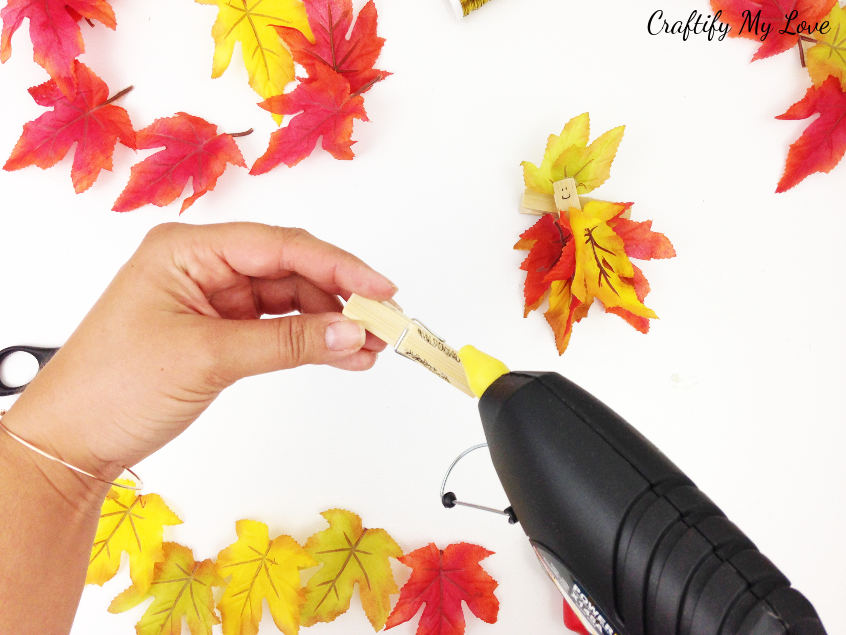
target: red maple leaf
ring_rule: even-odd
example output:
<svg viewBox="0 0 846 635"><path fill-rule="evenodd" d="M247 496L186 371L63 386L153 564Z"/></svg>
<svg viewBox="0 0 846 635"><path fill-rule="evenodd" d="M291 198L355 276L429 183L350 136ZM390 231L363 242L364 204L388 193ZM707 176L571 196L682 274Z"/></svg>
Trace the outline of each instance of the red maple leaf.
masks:
<svg viewBox="0 0 846 635"><path fill-rule="evenodd" d="M353 159L351 136L355 119L368 120L363 104L363 96L350 92L350 85L344 77L330 69L318 66L312 81L300 83L295 90L290 93L272 97L260 105L275 114L295 114L286 126L272 133L267 151L252 167L251 174L261 174L269 171L281 163L293 167L312 152L318 140L322 136L322 147L338 159Z"/></svg>
<svg viewBox="0 0 846 635"><path fill-rule="evenodd" d="M626 254L630 257L645 260L673 258L676 254L673 245L665 235L651 230L652 224L651 220L639 222L618 216L608 223L615 233L624 240Z"/></svg>
<svg viewBox="0 0 846 635"><path fill-rule="evenodd" d="M677 255L672 244L664 234L651 231L652 220L638 222L619 216L610 220L608 224L619 237L623 239L625 251L628 257L644 260L673 258ZM617 315L625 320L637 330L643 333L648 333L650 323L648 318L636 315L620 307L605 307L606 312ZM632 262L633 272L633 277L628 280L634 288L638 300L643 302L650 289L650 285L640 269Z"/></svg>
<svg viewBox="0 0 846 635"><path fill-rule="evenodd" d="M474 615L489 623L496 623L500 603L492 592L499 585L478 563L493 553L477 545L462 543L449 545L441 552L434 543L400 557L401 562L412 568L410 579L401 589L400 596L386 623L387 630L413 618L424 603L426 604L417 629L417 635L462 635L466 629L461 603L465 602Z"/></svg>
<svg viewBox="0 0 846 635"><path fill-rule="evenodd" d="M554 280L570 280L575 272L575 247L570 226L566 219L558 219L555 214L544 214L532 227L522 233L514 249L529 249L529 254L521 264L520 268L527 272L524 288L525 303L524 308L524 317L540 305Z"/></svg>
<svg viewBox="0 0 846 635"><path fill-rule="evenodd" d="M312 44L300 31L287 27L275 27L291 50L296 62L303 66L310 76L314 76L318 66L325 66L344 76L349 83L351 92L362 94L375 83L387 77L390 73L373 68L380 53L385 40L377 35L377 11L373 0L371 0L361 9L348 39L353 14L351 0L304 0L310 26L316 40Z"/></svg>
<svg viewBox="0 0 846 635"><path fill-rule="evenodd" d="M783 192L793 187L813 172L830 172L839 162L846 151L846 96L837 77L829 76L821 85L810 87L803 98L794 104L783 114L776 118L784 120L796 120L805 119L816 113L821 115L807 127L797 141L790 146L784 172L778 184L776 192Z"/></svg>
<svg viewBox="0 0 846 635"><path fill-rule="evenodd" d="M133 166L129 182L114 205L113 210L119 212L130 211L148 203L163 207L179 197L190 178L193 184L193 195L183 201L180 214L192 205L200 196L213 189L229 163L246 168L243 157L231 134L218 134L216 126L198 117L180 111L173 117L156 119L151 125L137 133L137 149L165 148Z"/></svg>
<svg viewBox="0 0 846 635"><path fill-rule="evenodd" d="M514 248L530 250L520 268L527 272L524 288L524 317L539 307L549 292L549 309L544 314L555 335L557 349L561 354L567 348L574 324L586 316L590 306L582 303L570 292L572 279L576 268L575 245L567 217L559 218L557 214L544 214L534 225L523 233Z"/></svg>
<svg viewBox="0 0 846 635"><path fill-rule="evenodd" d="M102 169L111 170L113 153L118 140L130 148L135 148L135 134L126 110L111 103L126 93L129 88L108 99L109 90L105 82L86 66L75 61L76 91L70 98L59 89L56 79L28 89L37 104L54 109L24 125L23 132L3 169L10 171L33 165L43 168L51 167L63 158L72 146L76 144L71 173L74 189L78 193L87 189L94 183Z"/></svg>
<svg viewBox="0 0 846 635"><path fill-rule="evenodd" d="M3 23L2 33L0 37L0 62L6 62L11 54L11 37L20 26L24 18L28 18L30 35L33 46L34 60L45 69L56 82L60 90L69 96L73 94L75 85L73 60L84 51L83 37L77 23L81 17L98 21L112 29L117 25L112 7L107 0L10 0L0 13Z"/></svg>
<svg viewBox="0 0 846 635"><path fill-rule="evenodd" d="M796 32L796 27L803 21L812 27L825 18L837 0L711 0L711 5L714 12L721 11L720 21L731 26L730 35L758 40L762 43L753 56L753 61L784 52L799 43L799 36ZM765 34L764 29L770 27L769 32ZM778 32L785 29L785 33Z"/></svg>

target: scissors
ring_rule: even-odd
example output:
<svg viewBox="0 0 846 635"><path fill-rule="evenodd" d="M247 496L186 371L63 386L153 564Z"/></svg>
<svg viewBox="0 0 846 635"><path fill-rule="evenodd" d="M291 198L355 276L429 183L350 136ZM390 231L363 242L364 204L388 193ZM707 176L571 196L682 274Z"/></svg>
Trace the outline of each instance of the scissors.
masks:
<svg viewBox="0 0 846 635"><path fill-rule="evenodd" d="M0 369L8 357L15 353L25 353L30 355L35 358L38 364L39 372L55 354L60 349L56 348L51 348L28 346L11 346L0 351ZM10 386L6 385L0 376L0 397L5 396L9 396L21 393L29 382L18 386Z"/></svg>

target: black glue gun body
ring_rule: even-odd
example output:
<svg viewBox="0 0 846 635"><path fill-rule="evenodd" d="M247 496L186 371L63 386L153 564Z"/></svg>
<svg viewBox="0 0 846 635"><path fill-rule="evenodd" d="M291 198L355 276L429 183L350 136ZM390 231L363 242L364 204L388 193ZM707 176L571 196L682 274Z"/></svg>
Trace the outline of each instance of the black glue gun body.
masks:
<svg viewBox="0 0 846 635"><path fill-rule="evenodd" d="M510 503L543 564L587 629L605 635L825 634L825 630L811 604L725 515L660 451L603 403L556 373L511 372L497 379L480 398L479 408L492 459Z"/></svg>

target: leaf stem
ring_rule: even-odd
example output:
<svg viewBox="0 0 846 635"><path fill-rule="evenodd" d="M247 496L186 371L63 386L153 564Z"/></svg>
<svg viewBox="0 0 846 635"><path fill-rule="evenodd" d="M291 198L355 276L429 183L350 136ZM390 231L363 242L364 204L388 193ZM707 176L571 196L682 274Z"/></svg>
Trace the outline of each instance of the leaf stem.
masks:
<svg viewBox="0 0 846 635"><path fill-rule="evenodd" d="M228 135L229 136L234 138L239 137L243 137L249 135L253 133L253 128L248 129L248 130L236 133L227 133Z"/></svg>
<svg viewBox="0 0 846 635"><path fill-rule="evenodd" d="M111 103L121 98L134 89L134 86L130 86L125 88L117 93L111 97L100 105L106 105Z"/></svg>
<svg viewBox="0 0 846 635"><path fill-rule="evenodd" d="M805 53L802 39L797 43L799 49L800 63L802 68L806 67Z"/></svg>

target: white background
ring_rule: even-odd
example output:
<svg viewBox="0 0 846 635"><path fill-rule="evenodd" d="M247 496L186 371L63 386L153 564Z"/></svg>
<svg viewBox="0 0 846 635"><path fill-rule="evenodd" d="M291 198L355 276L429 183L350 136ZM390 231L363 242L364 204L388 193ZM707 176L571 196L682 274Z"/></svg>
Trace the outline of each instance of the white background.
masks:
<svg viewBox="0 0 846 635"><path fill-rule="evenodd" d="M697 482L814 603L831 633L846 632L843 612L846 520L843 410L846 292L842 283L842 253L846 232L846 167L811 177L784 195L773 194L789 146L806 124L773 119L804 94L808 81L795 51L750 65L754 42L647 35L646 20L656 8L676 20L706 6L705 0L680 3L495 0L465 20L456 20L446 3L379 0L380 33L388 39L379 66L395 74L365 96L371 123L356 123L356 160L341 163L320 150L294 169L282 167L260 178L234 168L180 220L191 223L248 220L302 227L361 256L400 284L399 303L454 344L474 343L516 368L559 371L603 399L644 433ZM188 432L137 467L151 491L159 492L186 522L166 535L191 546L198 557L211 557L234 539L234 521L253 517L301 540L325 526L318 512L335 505L355 510L370 527L384 527L408 550L434 542L473 541L497 552L483 563L499 582L500 618L494 627L469 619L468 634L561 633L561 598L536 562L523 533L492 514L441 508L437 492L444 470L457 453L483 438L474 402L394 354L385 354L372 372L356 375L316 367L251 379L228 390ZM582 111L590 111L594 136L620 123L628 126L609 181L594 193L602 199L634 201L633 219L648 219L673 240L679 257L642 265L654 289L646 301L661 317L646 337L598 307L576 327L569 350L560 358L541 313L522 319L520 254L510 248L533 218L518 214L522 160L540 161L548 134ZM114 168L83 196L72 193L68 159L49 171L0 172L2 302L0 344L61 344L150 227L177 219L178 204L120 215L109 211L139 156L119 146ZM132 83L136 89L122 101L137 128L182 109L234 132L254 126L256 133L239 141L249 164L263 152L273 124L250 89L238 54L222 79L210 80L214 7L165 0L116 3L118 31L83 26L88 50L82 59L107 81L113 93ZM15 37L13 59L0 69L0 156L11 151L23 124L43 112L24 90L44 80L43 71L33 63L25 26ZM115 617L106 604L129 583L125 568L114 581L84 592L74 633L130 633L143 608ZM460 496L485 503L506 503L486 456L476 456L457 470L454 485ZM363 611L356 606L334 623L303 631L322 635L370 632ZM408 573L397 565L400 584ZM408 623L395 632L414 633Z"/></svg>

